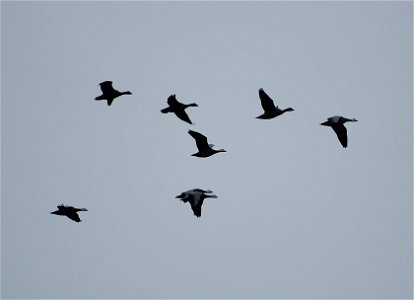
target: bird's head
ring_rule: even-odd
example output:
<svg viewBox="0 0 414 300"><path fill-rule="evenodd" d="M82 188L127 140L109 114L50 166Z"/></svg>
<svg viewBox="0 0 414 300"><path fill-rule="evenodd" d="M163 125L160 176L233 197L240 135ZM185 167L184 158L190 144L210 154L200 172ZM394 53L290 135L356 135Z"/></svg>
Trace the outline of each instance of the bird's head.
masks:
<svg viewBox="0 0 414 300"><path fill-rule="evenodd" d="M219 198L217 196L213 194L209 195L210 194L204 194L204 197L207 198Z"/></svg>

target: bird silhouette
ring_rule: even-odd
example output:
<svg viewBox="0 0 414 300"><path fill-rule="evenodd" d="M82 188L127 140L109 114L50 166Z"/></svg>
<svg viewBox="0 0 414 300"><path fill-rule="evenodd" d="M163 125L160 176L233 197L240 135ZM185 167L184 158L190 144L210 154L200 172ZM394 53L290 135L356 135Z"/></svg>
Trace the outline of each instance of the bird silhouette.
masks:
<svg viewBox="0 0 414 300"><path fill-rule="evenodd" d="M167 102L169 106L169 107L166 108L161 110L162 113L168 113L172 112L173 113L180 119L190 124L193 124L190 119L185 110L188 107L197 107L199 106L195 103L187 104L180 103L180 102L176 100L176 96L175 94L168 97Z"/></svg>
<svg viewBox="0 0 414 300"><path fill-rule="evenodd" d="M198 148L198 152L191 155L197 157L204 158L208 157L220 152L227 152L226 150L222 149L216 150L211 147L215 146L212 144L208 144L207 137L203 135L202 134L192 130L189 130L188 133L195 139L197 148Z"/></svg>
<svg viewBox="0 0 414 300"><path fill-rule="evenodd" d="M290 107L282 110L277 107L279 106L275 106L273 101L265 92L261 87L259 90L259 96L264 113L256 118L261 119L271 119L276 117L288 111L294 111L294 109Z"/></svg>
<svg viewBox="0 0 414 300"><path fill-rule="evenodd" d="M209 198L217 198L217 196L213 194L211 190L204 190L197 188L198 189L194 189L184 192L183 192L179 195L175 197L178 198L185 203L189 202L193 211L194 215L198 217L201 217L201 209L204 199Z"/></svg>
<svg viewBox="0 0 414 300"><path fill-rule="evenodd" d="M114 100L114 99L123 95L129 95L133 94L130 91L120 92L119 91L114 89L112 85L112 81L105 81L99 84L102 92L102 95L99 96L94 99L97 100L107 100L108 107L109 106L110 106Z"/></svg>
<svg viewBox="0 0 414 300"><path fill-rule="evenodd" d="M52 214L66 216L72 220L76 222L81 222L81 220L78 215L77 212L82 211L87 211L87 209L85 208L76 208L72 206L66 206L62 204L57 206L58 210L50 213Z"/></svg>
<svg viewBox="0 0 414 300"><path fill-rule="evenodd" d="M354 122L358 121L355 118L351 119L346 118L341 116L334 116L326 119L328 120L324 122L319 125L329 126L333 129L337 136L339 140L339 141L344 148L347 148L348 144L347 131L346 126L345 128L344 123L349 122Z"/></svg>

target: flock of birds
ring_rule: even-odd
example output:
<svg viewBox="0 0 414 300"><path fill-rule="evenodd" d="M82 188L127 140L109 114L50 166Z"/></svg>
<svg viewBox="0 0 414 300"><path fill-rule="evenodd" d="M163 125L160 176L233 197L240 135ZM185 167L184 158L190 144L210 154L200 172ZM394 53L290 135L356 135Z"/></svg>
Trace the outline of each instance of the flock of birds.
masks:
<svg viewBox="0 0 414 300"><path fill-rule="evenodd" d="M217 198L211 190L205 190L197 188L183 192L176 197L185 203L189 202L193 212L196 217L201 217L201 209L203 202L206 198ZM350 122L357 122L355 118L351 119L340 116L334 116L329 118L319 125L329 126L334 130L341 145L345 148L348 146L347 130L343 123ZM294 111L293 108L280 109L266 93L262 88L259 91L259 96L264 113L257 117L257 119L271 119L290 111ZM191 155L202 158L209 157L220 152L227 152L223 149L213 149L213 145L208 143L207 137L200 133L189 129L188 133L194 138L198 152ZM170 95L167 100L168 107L161 110L162 113L173 113L181 120L190 124L193 124L185 110L189 107L198 107L197 103L185 104L181 103L176 99L176 95ZM111 81L105 81L99 84L103 94L95 98L95 100L106 100L109 107L115 99L123 95L133 95L130 91L121 92L113 88ZM66 206L62 204L56 207L59 209L50 214L65 216L76 222L80 222L81 220L78 214L79 211L87 211L87 208L76 208L72 206Z"/></svg>

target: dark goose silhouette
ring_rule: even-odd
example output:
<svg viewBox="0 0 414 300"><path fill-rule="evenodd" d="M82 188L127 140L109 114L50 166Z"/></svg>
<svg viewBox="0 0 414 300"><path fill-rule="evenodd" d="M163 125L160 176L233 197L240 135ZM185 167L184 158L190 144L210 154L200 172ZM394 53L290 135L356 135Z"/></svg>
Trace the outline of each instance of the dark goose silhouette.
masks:
<svg viewBox="0 0 414 300"><path fill-rule="evenodd" d="M168 97L167 102L169 106L169 107L166 108L161 110L162 113L167 113L171 112L175 114L178 118L190 124L193 124L190 119L185 110L188 107L197 107L199 106L195 103L187 104L180 103L180 102L176 100L176 96L175 94Z"/></svg>
<svg viewBox="0 0 414 300"><path fill-rule="evenodd" d="M190 202L191 207L195 216L200 217L201 217L201 209L204 199L209 198L217 198L217 196L213 194L211 190L204 190L197 188L198 189L194 189L184 192L183 192L179 195L175 197L178 198L185 203Z"/></svg>
<svg viewBox="0 0 414 300"><path fill-rule="evenodd" d="M278 106L275 106L273 101L265 92L261 87L259 90L259 96L264 113L256 118L261 119L271 119L276 117L288 111L294 111L294 109L289 107L290 108L283 109L283 110L278 108Z"/></svg>
<svg viewBox="0 0 414 300"><path fill-rule="evenodd" d="M215 146L211 144L208 144L207 137L195 131L189 130L188 133L195 139L197 148L198 148L198 152L191 155L197 157L204 158L208 157L220 152L226 152L226 150L222 149L216 150L211 147Z"/></svg>
<svg viewBox="0 0 414 300"><path fill-rule="evenodd" d="M99 84L103 94L95 98L95 100L107 100L108 107L109 106L110 106L115 98L116 98L123 95L129 95L133 94L129 91L124 92L120 92L112 87L112 81L105 81Z"/></svg>
<svg viewBox="0 0 414 300"><path fill-rule="evenodd" d="M76 222L81 222L81 220L78 215L77 212L82 211L87 211L87 209L85 208L77 208L70 206L66 206L62 204L57 206L58 210L50 213L52 214L66 216L72 220Z"/></svg>
<svg viewBox="0 0 414 300"><path fill-rule="evenodd" d="M334 116L326 119L328 120L324 122L319 125L329 126L333 129L337 136L342 146L345 148L348 146L347 131L346 126L345 128L344 123L349 122L354 122L358 121L355 118L351 119L346 118L341 116Z"/></svg>

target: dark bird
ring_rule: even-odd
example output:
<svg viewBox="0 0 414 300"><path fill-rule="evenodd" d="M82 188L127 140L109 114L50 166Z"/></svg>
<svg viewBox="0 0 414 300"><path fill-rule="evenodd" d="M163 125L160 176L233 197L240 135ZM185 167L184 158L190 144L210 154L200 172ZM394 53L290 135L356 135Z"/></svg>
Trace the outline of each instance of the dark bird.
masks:
<svg viewBox="0 0 414 300"><path fill-rule="evenodd" d="M212 144L208 144L207 139L207 137L195 131L189 130L188 133L195 139L197 148L198 148L198 152L191 155L194 156L204 158L208 157L220 152L227 152L226 150L222 149L216 150L211 147L215 146Z"/></svg>
<svg viewBox="0 0 414 300"><path fill-rule="evenodd" d="M185 110L188 107L197 107L199 106L195 103L187 104L180 103L180 102L176 100L176 96L175 94L168 97L167 102L169 106L169 107L166 108L161 110L162 113L167 113L171 112L175 114L178 118L190 124L193 124L190 119Z"/></svg>
<svg viewBox="0 0 414 300"><path fill-rule="evenodd" d="M108 107L109 106L110 106L115 98L116 98L123 95L129 95L133 94L129 91L124 92L120 92L112 87L112 81L105 81L99 84L103 94L95 98L95 100L107 100Z"/></svg>
<svg viewBox="0 0 414 300"><path fill-rule="evenodd" d="M294 109L289 107L290 108L283 109L283 110L278 108L278 106L275 106L273 101L265 92L261 87L259 90L259 96L264 113L256 118L261 119L271 119L280 115L288 111L294 111Z"/></svg>
<svg viewBox="0 0 414 300"><path fill-rule="evenodd" d="M344 127L344 123L349 122L354 122L358 121L355 118L351 119L346 118L341 116L334 116L326 119L328 120L324 122L319 125L329 126L333 129L337 136L342 146L345 148L347 147L347 130L345 126Z"/></svg>
<svg viewBox="0 0 414 300"><path fill-rule="evenodd" d="M66 206L62 204L57 206L58 210L50 213L52 214L66 216L72 220L76 222L81 222L81 219L80 219L78 214L76 213L79 211L87 211L87 209L85 208L77 208L70 206Z"/></svg>
<svg viewBox="0 0 414 300"><path fill-rule="evenodd" d="M200 217L201 217L201 209L204 199L209 198L217 198L217 196L213 194L211 190L206 190L198 189L199 188L191 190L184 192L183 192L179 195L175 197L178 198L185 203L190 201L190 204L195 216Z"/></svg>

